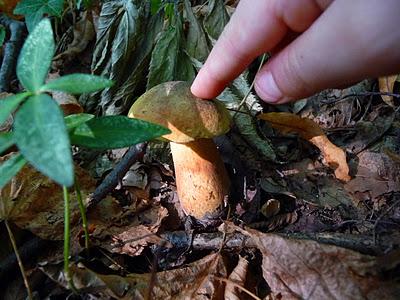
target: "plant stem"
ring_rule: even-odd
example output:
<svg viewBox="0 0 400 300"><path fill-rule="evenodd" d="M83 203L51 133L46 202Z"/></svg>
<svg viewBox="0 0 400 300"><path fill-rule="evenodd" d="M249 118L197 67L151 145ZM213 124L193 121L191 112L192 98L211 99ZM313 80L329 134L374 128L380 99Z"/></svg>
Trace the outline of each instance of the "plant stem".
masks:
<svg viewBox="0 0 400 300"><path fill-rule="evenodd" d="M63 186L64 208L64 263L64 274L69 288L75 292L76 292L76 289L73 283L71 276L69 267L70 245L70 198L67 187Z"/></svg>
<svg viewBox="0 0 400 300"><path fill-rule="evenodd" d="M82 219L82 225L85 237L85 249L88 250L89 250L89 239L88 226L86 214L86 209L82 200L82 196L79 184L76 179L75 184L76 185L74 185L78 203L79 208Z"/></svg>
<svg viewBox="0 0 400 300"><path fill-rule="evenodd" d="M34 298L33 297L29 284L28 280L26 276L24 267L18 251L15 239L11 229L7 220L4 220L5 225L8 232L8 233L13 249L18 262L19 267L23 278L24 284L26 288L29 300L30 299L31 300Z"/></svg>

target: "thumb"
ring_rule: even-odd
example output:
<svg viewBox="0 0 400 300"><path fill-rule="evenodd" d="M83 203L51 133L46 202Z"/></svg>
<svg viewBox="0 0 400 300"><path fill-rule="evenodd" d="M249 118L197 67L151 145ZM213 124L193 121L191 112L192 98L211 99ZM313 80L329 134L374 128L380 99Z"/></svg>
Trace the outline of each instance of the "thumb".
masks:
<svg viewBox="0 0 400 300"><path fill-rule="evenodd" d="M256 78L255 87L257 94L264 100L270 103L279 104L306 97L327 88L342 86L367 78L397 73L400 69L400 51L396 51L400 45L400 31L396 30L397 19L400 12L400 3L396 0L385 1L385 6L378 0L363 1L359 0L350 1L336 0L331 5L303 34L276 55L261 69Z"/></svg>

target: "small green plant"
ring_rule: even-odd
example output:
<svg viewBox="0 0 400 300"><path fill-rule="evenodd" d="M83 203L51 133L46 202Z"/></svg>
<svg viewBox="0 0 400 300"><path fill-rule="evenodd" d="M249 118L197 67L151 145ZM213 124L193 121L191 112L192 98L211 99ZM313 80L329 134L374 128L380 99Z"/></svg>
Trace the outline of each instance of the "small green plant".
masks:
<svg viewBox="0 0 400 300"><path fill-rule="evenodd" d="M23 0L18 3L13 12L16 15L24 15L27 28L31 32L36 25L40 22L44 15L53 16L61 18L63 12L64 6L64 0Z"/></svg>
<svg viewBox="0 0 400 300"><path fill-rule="evenodd" d="M43 19L30 34L24 44L17 63L17 76L26 91L0 100L0 126L6 121L12 112L16 112L12 132L0 133L0 154L13 145L17 146L19 153L13 155L0 166L0 191L21 169L28 162L38 170L62 186L65 204L65 241L64 254L66 279L70 280L68 268L69 248L69 197L67 188L75 185L80 209L84 223L84 229L88 228L84 214L85 210L74 175L74 169L71 148L71 144L98 149L109 149L126 147L170 133L166 128L140 120L129 118L125 116L112 116L98 117L88 114L80 114L64 117L60 108L47 92L54 91L61 91L73 94L90 93L112 86L112 81L101 77L88 74L73 74L60 77L45 84L45 82L55 50L55 46L51 24L48 19ZM86 246L88 237L86 231Z"/></svg>

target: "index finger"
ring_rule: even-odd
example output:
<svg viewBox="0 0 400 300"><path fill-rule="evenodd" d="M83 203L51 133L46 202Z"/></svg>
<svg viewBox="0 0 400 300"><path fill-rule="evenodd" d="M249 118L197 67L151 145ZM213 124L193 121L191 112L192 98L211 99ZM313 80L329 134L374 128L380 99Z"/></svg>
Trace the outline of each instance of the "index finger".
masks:
<svg viewBox="0 0 400 300"><path fill-rule="evenodd" d="M329 2L326 0L241 0L235 12L215 45L201 70L199 72L191 88L192 93L198 97L206 99L210 99L215 97L220 94L227 84L239 75L251 62L256 57L274 48L285 36L288 30L301 32L308 28L312 23L320 14L323 8L321 2Z"/></svg>

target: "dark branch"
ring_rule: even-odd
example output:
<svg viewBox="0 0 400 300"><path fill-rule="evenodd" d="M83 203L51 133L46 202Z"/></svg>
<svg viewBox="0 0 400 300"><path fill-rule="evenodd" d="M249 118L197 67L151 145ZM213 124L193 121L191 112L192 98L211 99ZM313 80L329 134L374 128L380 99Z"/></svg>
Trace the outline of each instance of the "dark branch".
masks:
<svg viewBox="0 0 400 300"><path fill-rule="evenodd" d="M100 202L109 193L115 188L122 179L129 169L137 160L143 156L146 149L147 143L141 143L134 146L130 147L121 160L112 171L108 174L100 185L99 185L91 196L91 198L89 202L89 206Z"/></svg>
<svg viewBox="0 0 400 300"><path fill-rule="evenodd" d="M6 42L4 46L3 59L0 70L0 92L8 92L11 78L15 71L16 67L17 59L22 45L24 33L24 23L9 18L2 13L0 16L0 24L1 24L9 28L10 32L10 39Z"/></svg>

